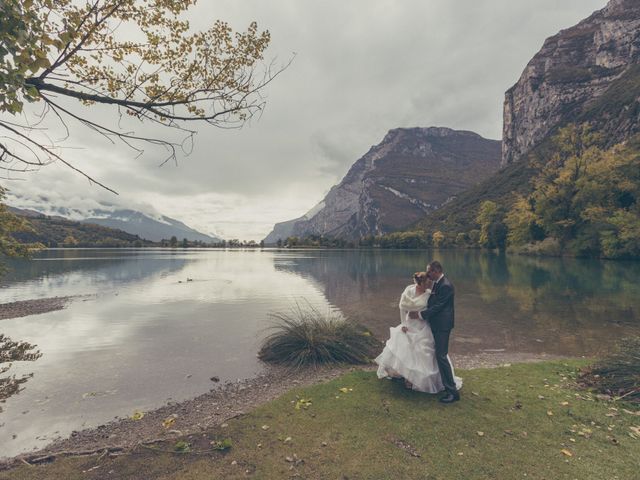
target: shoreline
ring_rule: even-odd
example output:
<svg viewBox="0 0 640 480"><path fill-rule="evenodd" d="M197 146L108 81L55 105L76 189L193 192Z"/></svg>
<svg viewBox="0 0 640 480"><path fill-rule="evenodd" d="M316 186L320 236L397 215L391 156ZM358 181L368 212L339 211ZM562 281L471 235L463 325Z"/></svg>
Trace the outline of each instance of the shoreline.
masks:
<svg viewBox="0 0 640 480"><path fill-rule="evenodd" d="M291 370L284 367L268 366L266 372L256 377L236 382L228 382L194 398L179 402L172 402L147 412L139 419L117 417L105 424L74 432L68 437L54 440L42 449L26 452L12 457L0 458L0 470L7 469L21 463L37 464L51 461L60 456L79 455L89 455L101 452L112 455L123 454L142 444L151 444L205 431L213 427L224 427L228 420L242 416L250 411L279 397L291 389L327 382L346 373L358 370L375 371L377 367L373 365L358 366L343 365ZM500 352L488 354L457 355L453 358L455 368L464 370L508 366L512 363L527 363L566 359L562 356L541 354Z"/></svg>

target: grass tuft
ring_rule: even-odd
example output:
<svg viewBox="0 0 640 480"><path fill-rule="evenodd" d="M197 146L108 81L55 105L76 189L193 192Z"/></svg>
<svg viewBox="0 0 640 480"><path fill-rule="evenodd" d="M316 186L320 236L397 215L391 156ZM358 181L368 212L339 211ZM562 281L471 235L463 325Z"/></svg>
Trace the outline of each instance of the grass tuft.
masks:
<svg viewBox="0 0 640 480"><path fill-rule="evenodd" d="M623 398L628 402L640 404L640 336L622 339L616 350L583 372L582 380L586 385L606 394L619 398Z"/></svg>
<svg viewBox="0 0 640 480"><path fill-rule="evenodd" d="M308 303L303 306L297 304L288 311L269 314L275 322L272 334L265 339L258 354L260 359L264 361L296 368L304 366L315 366L323 364L362 364L369 363L372 354L378 342L368 331L335 311L330 311L324 314Z"/></svg>

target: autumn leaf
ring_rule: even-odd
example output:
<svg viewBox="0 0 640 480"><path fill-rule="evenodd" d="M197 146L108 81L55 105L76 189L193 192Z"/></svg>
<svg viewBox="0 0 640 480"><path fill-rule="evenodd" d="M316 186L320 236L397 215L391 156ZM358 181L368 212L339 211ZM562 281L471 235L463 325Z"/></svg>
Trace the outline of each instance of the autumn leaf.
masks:
<svg viewBox="0 0 640 480"><path fill-rule="evenodd" d="M144 412L139 411L135 411L131 417L131 419L136 420L141 420L144 416L145 415Z"/></svg>
<svg viewBox="0 0 640 480"><path fill-rule="evenodd" d="M312 403L311 399L310 399L301 398L296 401L295 405L295 409L297 410L304 409L308 409L312 404Z"/></svg>
<svg viewBox="0 0 640 480"><path fill-rule="evenodd" d="M573 456L573 453L570 451L566 449L562 449L561 452L562 454L566 456L571 457Z"/></svg>

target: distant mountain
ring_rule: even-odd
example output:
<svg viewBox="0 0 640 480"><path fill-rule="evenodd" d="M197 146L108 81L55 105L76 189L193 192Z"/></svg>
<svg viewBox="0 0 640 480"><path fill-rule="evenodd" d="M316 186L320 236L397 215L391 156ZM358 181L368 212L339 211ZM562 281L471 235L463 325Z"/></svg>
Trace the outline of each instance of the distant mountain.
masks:
<svg viewBox="0 0 640 480"><path fill-rule="evenodd" d="M150 243L135 235L119 230L93 224L69 220L58 216L47 216L32 210L20 209L12 207L7 207L11 212L27 218L33 231L17 232L12 235L19 241L26 243L41 243L49 247L137 247L144 246Z"/></svg>
<svg viewBox="0 0 640 480"><path fill-rule="evenodd" d="M122 230L152 241L159 241L163 239L169 239L174 235L180 240L185 238L190 241L200 241L208 243L212 243L221 242L220 238L213 236L204 234L193 229L181 222L172 218L163 215L158 217L154 217L138 211L125 209L116 211L98 210L91 211L92 215L82 221L86 223L92 223Z"/></svg>
<svg viewBox="0 0 640 480"><path fill-rule="evenodd" d="M40 211L33 209L18 209L21 216L32 216L47 215L53 218L62 218L80 222L103 226L136 235L144 239L157 242L163 239L170 239L173 235L179 240L186 239L190 241L201 241L207 243L217 243L223 241L218 237L201 233L174 219L163 215L159 216L153 216L139 211L128 209L111 210L106 208L81 211L64 207L48 206Z"/></svg>
<svg viewBox="0 0 640 480"><path fill-rule="evenodd" d="M274 229L264 240L266 244L273 244L279 239L285 240L289 236L305 237L312 235L322 235L345 239L355 239L370 235L378 235L402 229L414 223L478 182L492 175L499 168L501 147L499 141L486 139L475 133L467 131L458 131L447 128L433 127L429 128L400 128L389 131L380 144L374 146L361 158L355 162L341 182L332 188L323 200L302 217L275 225Z"/></svg>

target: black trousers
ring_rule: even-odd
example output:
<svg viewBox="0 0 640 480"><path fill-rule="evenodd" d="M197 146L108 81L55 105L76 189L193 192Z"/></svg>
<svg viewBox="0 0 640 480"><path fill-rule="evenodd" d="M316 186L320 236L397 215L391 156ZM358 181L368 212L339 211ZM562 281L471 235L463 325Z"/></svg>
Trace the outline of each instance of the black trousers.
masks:
<svg viewBox="0 0 640 480"><path fill-rule="evenodd" d="M447 357L449 344L450 330L444 331L433 331L433 334L435 342L436 358L443 384L446 391L457 396L457 391L452 370L451 365Z"/></svg>

